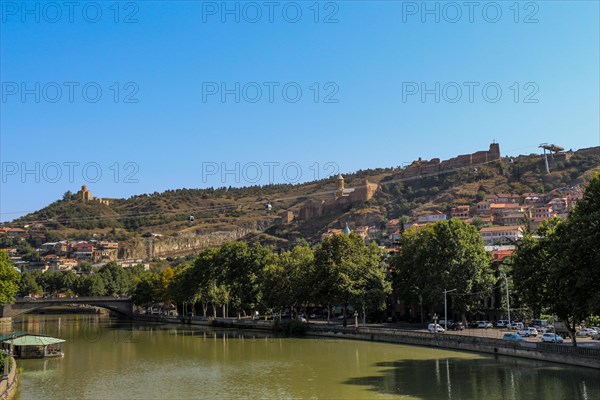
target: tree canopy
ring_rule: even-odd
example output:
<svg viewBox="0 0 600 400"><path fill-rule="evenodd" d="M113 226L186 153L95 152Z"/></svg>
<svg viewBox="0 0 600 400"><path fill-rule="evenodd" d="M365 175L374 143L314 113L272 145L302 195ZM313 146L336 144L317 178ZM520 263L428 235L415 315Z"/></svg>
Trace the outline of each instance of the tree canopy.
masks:
<svg viewBox="0 0 600 400"><path fill-rule="evenodd" d="M449 219L420 229L412 228L406 231L401 241L401 248L392 261L397 291L406 299L417 297L422 306L432 309L444 301L443 294L445 290L456 290L452 295L452 309L461 313L465 320L465 314L477 308L485 296L489 296L496 280L490 265L490 259L484 248L483 240L474 226L457 219Z"/></svg>
<svg viewBox="0 0 600 400"><path fill-rule="evenodd" d="M0 252L0 304L11 304L14 302L14 298L19 289L20 275L15 269L7 254L3 252Z"/></svg>

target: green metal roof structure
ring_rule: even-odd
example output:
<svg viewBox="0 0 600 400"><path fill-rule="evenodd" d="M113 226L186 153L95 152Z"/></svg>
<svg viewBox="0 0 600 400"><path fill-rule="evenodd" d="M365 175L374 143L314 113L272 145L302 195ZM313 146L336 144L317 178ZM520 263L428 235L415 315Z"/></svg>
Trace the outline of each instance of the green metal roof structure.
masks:
<svg viewBox="0 0 600 400"><path fill-rule="evenodd" d="M65 340L49 337L43 336L30 335L22 336L12 340L7 340L6 343L12 344L15 346L44 346L61 343L65 342Z"/></svg>
<svg viewBox="0 0 600 400"><path fill-rule="evenodd" d="M0 335L0 342L8 340L14 337L15 338L22 336L27 335L27 333L17 331L17 332L12 333L10 334Z"/></svg>

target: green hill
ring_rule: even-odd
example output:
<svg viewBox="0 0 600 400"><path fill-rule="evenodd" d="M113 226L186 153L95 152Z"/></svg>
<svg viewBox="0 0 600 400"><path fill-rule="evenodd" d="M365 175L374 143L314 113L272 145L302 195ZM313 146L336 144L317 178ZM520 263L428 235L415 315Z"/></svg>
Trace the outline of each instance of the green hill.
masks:
<svg viewBox="0 0 600 400"><path fill-rule="evenodd" d="M552 193L563 187L573 187L585 184L594 170L600 170L600 147L575 151L569 158L561 156L550 163L551 172L546 174L543 156L536 154L502 158L491 162L468 165L450 170L402 179L402 169L394 168L366 170L344 175L346 187L361 187L366 179L380 185L373 197L367 201L341 205L314 217L299 219L300 210L308 204L329 199L336 187L335 177L297 185L274 185L237 188L181 189L157 193L137 195L127 199L116 199L108 205L92 201L86 203L66 197L40 210L13 221L10 226L35 225L54 236L83 238L95 234L115 239L133 239L155 233L167 236L191 234L209 234L214 231L225 231L252 227L258 233L248 236L247 240L282 245L300 238L315 240L329 227L342 228L347 222L351 227L366 225L382 225L389 219L410 216L422 211L439 209L448 213L452 206L460 204L475 204L491 193ZM289 223L282 223L279 218L282 211L293 211L297 219ZM187 221L190 214L195 217L194 222ZM272 205L272 210L266 210L267 203Z"/></svg>

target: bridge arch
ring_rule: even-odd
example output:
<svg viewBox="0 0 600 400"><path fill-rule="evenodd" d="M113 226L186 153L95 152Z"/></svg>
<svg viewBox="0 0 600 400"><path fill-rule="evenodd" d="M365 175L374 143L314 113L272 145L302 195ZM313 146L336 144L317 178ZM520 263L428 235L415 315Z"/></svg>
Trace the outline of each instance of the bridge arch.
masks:
<svg viewBox="0 0 600 400"><path fill-rule="evenodd" d="M14 304L0 306L0 317L5 318L11 318L37 310L53 306L68 306L72 305L83 304L106 309L127 317L132 317L133 313L133 302L128 298L100 297L78 297L74 298L67 298L47 299L29 300L17 299Z"/></svg>

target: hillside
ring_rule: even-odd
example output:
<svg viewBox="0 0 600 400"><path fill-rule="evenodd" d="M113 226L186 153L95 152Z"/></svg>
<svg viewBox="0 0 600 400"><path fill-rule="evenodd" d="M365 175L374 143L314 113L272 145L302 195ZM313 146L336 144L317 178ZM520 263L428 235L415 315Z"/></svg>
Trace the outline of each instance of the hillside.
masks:
<svg viewBox="0 0 600 400"><path fill-rule="evenodd" d="M139 250L125 250L123 255L133 257L144 252L140 243L153 234L170 239L174 243L172 254L186 254L199 247L216 244L212 237L257 241L285 248L299 238L315 241L329 228L342 228L346 223L352 228L359 226L383 226L388 220L405 216L409 218L423 211L438 210L449 212L454 205L474 205L492 193L537 193L552 194L562 187L579 187L585 184L593 171L600 171L600 148L583 149L575 152L558 154L550 163L550 174L545 173L544 158L538 154L504 157L493 153L492 145L489 152L479 152L440 162L436 159L429 161L418 160L406 168L392 168L360 171L345 175L342 183L335 177L297 185L274 185L237 188L181 189L157 193L137 195L127 199L115 199L105 203L98 201L83 201L73 194L66 194L64 199L55 202L40 210L13 221L10 226L31 226L53 237L70 238L89 238L93 235L127 242L126 248ZM181 248L181 238L185 238L186 244ZM190 215L194 216L194 222L187 220Z"/></svg>

